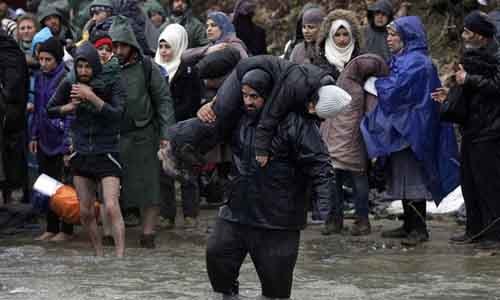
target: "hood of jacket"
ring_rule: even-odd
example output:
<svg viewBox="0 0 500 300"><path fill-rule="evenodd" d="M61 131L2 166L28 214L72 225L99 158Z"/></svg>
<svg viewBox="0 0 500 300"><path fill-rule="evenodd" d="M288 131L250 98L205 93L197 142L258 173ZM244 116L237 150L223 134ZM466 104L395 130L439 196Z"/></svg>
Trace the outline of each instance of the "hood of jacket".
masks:
<svg viewBox="0 0 500 300"><path fill-rule="evenodd" d="M374 16L376 12L382 12L389 17L388 23L392 22L394 13L393 12L393 6L391 1L389 0L378 0L373 4L368 7L367 12L367 18L369 22L371 27L376 29L385 30L385 28L382 28L374 25Z"/></svg>
<svg viewBox="0 0 500 300"><path fill-rule="evenodd" d="M336 9L328 14L321 26L317 43L319 49L323 49L323 47L329 35L331 26L334 21L342 19L346 21L350 24L352 31L353 36L355 40L356 48L358 49L362 48L362 41L363 41L361 28L358 21L355 13L351 11L342 9Z"/></svg>
<svg viewBox="0 0 500 300"><path fill-rule="evenodd" d="M110 0L93 0L89 6L89 9L96 6L108 7L113 8L113 2Z"/></svg>
<svg viewBox="0 0 500 300"><path fill-rule="evenodd" d="M109 35L113 42L118 42L126 44L131 46L136 49L136 50L142 57L142 49L138 42L136 37L127 17L121 16L115 16L112 24L109 30Z"/></svg>
<svg viewBox="0 0 500 300"><path fill-rule="evenodd" d="M399 33L404 44L404 48L403 52L422 51L427 53L428 49L426 33L424 27L420 18L416 16L410 16L406 17L402 17L395 20L388 25L392 27Z"/></svg>
<svg viewBox="0 0 500 300"><path fill-rule="evenodd" d="M44 19L50 16L54 16L53 15L57 16L61 19L61 23L64 24L66 24L66 20L64 15L63 14L57 7L50 5L45 8L41 8L38 13L38 19L39 23L43 26L43 23Z"/></svg>
<svg viewBox="0 0 500 300"><path fill-rule="evenodd" d="M166 17L166 13L165 10L157 0L147 0L144 4L144 10L148 15L149 16L153 13L157 13L164 17Z"/></svg>
<svg viewBox="0 0 500 300"><path fill-rule="evenodd" d="M84 60L88 62L92 69L92 73L93 79L102 73L102 67L97 50L94 47L90 42L84 42L81 46L76 49L74 60L74 69L76 73L76 65L79 60Z"/></svg>
<svg viewBox="0 0 500 300"><path fill-rule="evenodd" d="M33 38L31 48L31 52L34 56L35 54L35 52L37 45L44 42L53 36L52 32L51 32L50 28L46 27L45 27L37 33Z"/></svg>

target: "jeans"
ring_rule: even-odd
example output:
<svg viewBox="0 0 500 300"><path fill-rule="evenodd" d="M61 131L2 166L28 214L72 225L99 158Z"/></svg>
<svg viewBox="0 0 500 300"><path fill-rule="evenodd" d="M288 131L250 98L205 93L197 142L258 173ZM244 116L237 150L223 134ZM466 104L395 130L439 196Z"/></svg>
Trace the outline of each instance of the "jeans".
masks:
<svg viewBox="0 0 500 300"><path fill-rule="evenodd" d="M262 295L269 298L282 298L286 299L290 297L293 279L293 273L298 255L300 236L300 231L273 230L253 227L227 221L219 218L213 232L208 239L206 254L207 271L214 292L221 293L225 295L237 295L239 291L238 277L240 268L245 258L249 254L253 262L260 280L262 289Z"/></svg>
<svg viewBox="0 0 500 300"><path fill-rule="evenodd" d="M335 169L335 183L333 207L333 215L340 217L343 217L345 194L343 187L348 181L352 184L353 192L353 198L357 217L364 218L368 218L369 210L368 199L369 201L369 192L368 177L366 173L362 172L357 172L339 169Z"/></svg>

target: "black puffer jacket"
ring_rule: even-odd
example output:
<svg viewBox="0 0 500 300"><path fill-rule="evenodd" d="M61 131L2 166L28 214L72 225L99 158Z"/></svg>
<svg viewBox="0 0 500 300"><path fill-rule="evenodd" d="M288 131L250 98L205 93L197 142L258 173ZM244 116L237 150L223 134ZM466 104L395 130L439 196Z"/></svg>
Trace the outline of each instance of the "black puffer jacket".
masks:
<svg viewBox="0 0 500 300"><path fill-rule="evenodd" d="M312 181L314 191L324 214L328 212L330 200L330 184L332 169L329 160L329 155L320 135L316 119L291 113L279 124L276 134L273 139L271 150L273 158L265 168L260 168L255 160L255 150L256 120L248 115L244 116L233 133L232 146L233 159L232 178L228 203L220 210L220 217L230 221L263 228L285 230L299 230L304 228L306 223L307 200L305 196L306 182Z"/></svg>
<svg viewBox="0 0 500 300"><path fill-rule="evenodd" d="M319 87L323 84L322 80L325 76L330 74L318 67L311 65L299 65L274 56L263 55L245 59L240 62L233 73L228 78L221 87L217 95L217 100L214 106L214 110L217 116L230 119L242 114L237 112L242 106L241 86L240 83L244 75L249 71L255 69L260 69L266 71L271 77L273 81L273 89L263 109L261 118L257 127L256 138L256 151L257 155L267 155L270 148L272 138L278 125L286 116L290 112L294 111L300 113L306 111L307 103L314 98Z"/></svg>
<svg viewBox="0 0 500 300"><path fill-rule="evenodd" d="M94 73L92 81L89 84L97 96L106 103L99 112L92 103L83 102L79 105L75 113L75 119L72 123L71 128L73 136L73 145L76 152L82 154L97 154L119 152L119 143L120 127L126 95L122 81L119 72L103 72L97 52L90 43L86 42L76 50L75 65L81 59L85 59L91 66ZM71 90L75 80L67 76L59 86L56 92L51 99L47 106L47 111L50 117L56 117L60 116L60 106L66 104L70 99Z"/></svg>
<svg viewBox="0 0 500 300"><path fill-rule="evenodd" d="M170 83L170 90L174 101L175 121L182 121L196 116L196 112L200 108L201 100L201 82L196 69L188 66L184 63L181 63L178 70Z"/></svg>
<svg viewBox="0 0 500 300"><path fill-rule="evenodd" d="M449 102L460 101L465 104L466 117L464 122L459 122L462 126L463 142L481 142L496 139L500 139L500 107L499 103L500 95L500 60L497 53L498 47L495 42L488 47L483 49L465 51L462 63L467 73L465 85L453 87L450 91L448 98ZM443 107L446 107L446 101ZM442 116L446 119L446 115Z"/></svg>

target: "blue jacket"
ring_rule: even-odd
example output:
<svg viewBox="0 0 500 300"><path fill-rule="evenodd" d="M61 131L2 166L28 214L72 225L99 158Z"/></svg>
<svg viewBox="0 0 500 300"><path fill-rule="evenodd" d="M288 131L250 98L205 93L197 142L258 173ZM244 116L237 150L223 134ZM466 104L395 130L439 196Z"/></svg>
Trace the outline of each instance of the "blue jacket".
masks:
<svg viewBox="0 0 500 300"><path fill-rule="evenodd" d="M390 62L391 74L387 77L382 77L375 82L378 94L378 104L374 111L368 114L362 122L361 129L367 148L368 153L371 158L388 156L393 153L410 147L425 171L427 186L437 204L447 195L459 185L459 176L458 149L453 128L450 124L440 122L439 111L439 105L431 99L431 92L441 86L437 71L428 55L427 41L423 25L418 17L410 16L395 20L393 24L404 42L404 49L400 53L393 56Z"/></svg>

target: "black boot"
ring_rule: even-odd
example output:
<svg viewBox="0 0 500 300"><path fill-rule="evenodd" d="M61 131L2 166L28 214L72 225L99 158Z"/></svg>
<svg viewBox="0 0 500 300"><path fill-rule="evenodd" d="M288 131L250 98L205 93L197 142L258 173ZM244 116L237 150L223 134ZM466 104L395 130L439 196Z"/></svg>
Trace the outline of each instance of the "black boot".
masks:
<svg viewBox="0 0 500 300"><path fill-rule="evenodd" d="M429 237L426 225L426 201L424 200L408 203L409 209L410 231L408 235L408 238L402 241L402 245L410 247L414 247L420 244L420 243L428 241Z"/></svg>
<svg viewBox="0 0 500 300"><path fill-rule="evenodd" d="M403 209L403 224L401 227L391 230L383 231L381 235L384 238L407 238L410 231L410 214L409 207L407 201L403 200L402 199Z"/></svg>
<svg viewBox="0 0 500 300"><path fill-rule="evenodd" d="M342 233L343 227L343 216L332 216L326 220L324 226L321 231L321 234L324 235L338 234Z"/></svg>
<svg viewBox="0 0 500 300"><path fill-rule="evenodd" d="M140 238L140 246L143 248L149 249L153 249L156 248L155 241L155 235L153 234L142 234Z"/></svg>

